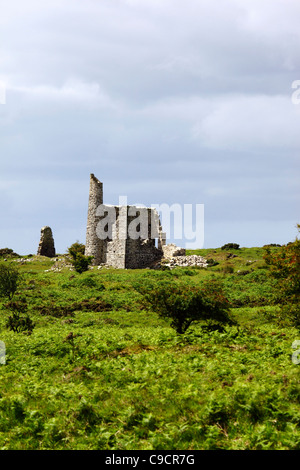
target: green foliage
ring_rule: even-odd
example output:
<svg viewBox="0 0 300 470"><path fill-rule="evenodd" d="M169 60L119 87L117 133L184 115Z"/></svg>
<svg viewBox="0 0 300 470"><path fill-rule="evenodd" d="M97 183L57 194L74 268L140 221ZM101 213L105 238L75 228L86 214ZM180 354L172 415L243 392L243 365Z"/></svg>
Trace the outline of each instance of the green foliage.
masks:
<svg viewBox="0 0 300 470"><path fill-rule="evenodd" d="M282 304L281 314L281 318L286 318L286 320L291 321L295 326L300 327L300 240L296 239L295 241L274 250L269 245L265 249L265 253L264 258L270 273L278 282L277 289L277 301ZM300 231L300 227L298 224L298 228Z"/></svg>
<svg viewBox="0 0 300 470"><path fill-rule="evenodd" d="M161 318L171 318L171 326L175 329L177 333L182 334L188 329L192 322L204 320L213 321L219 323L231 323L229 312L229 304L223 293L220 283L215 280L209 280L200 287L192 286L188 284L183 284L166 282L158 286L149 292L144 291L144 297L146 301L151 307Z"/></svg>
<svg viewBox="0 0 300 470"><path fill-rule="evenodd" d="M223 273L227 254L220 249L203 251L202 255L218 260L219 265L206 269L178 268L167 271L153 270L136 270L92 269L80 275L72 270L52 271L48 260L36 259L19 267L24 278L19 295L2 305L3 314L0 318L0 340L6 344L6 362L0 366L0 450L173 450L181 451L208 450L300 450L300 404L299 365L292 363L293 341L299 338L298 330L290 325L279 325L277 313L281 306L275 297L279 280L268 275L271 267L262 260L263 249L257 248L241 248L236 257L229 260L235 268L233 273ZM181 288L195 293L205 289L205 300L211 298L213 305L218 297L218 281L222 281L222 295L228 299L230 316L238 322L221 329L207 319L193 321L185 332L179 335L151 308L145 309L141 288L149 294L163 286L177 286L179 291L177 307L189 307L193 295L182 295ZM9 309L24 317L28 312L35 326L31 334L17 334L7 329L5 312ZM211 286L213 293L206 293Z"/></svg>
<svg viewBox="0 0 300 470"><path fill-rule="evenodd" d="M7 297L10 299L12 299L18 288L21 278L19 270L12 264L3 261L0 265L0 297Z"/></svg>
<svg viewBox="0 0 300 470"><path fill-rule="evenodd" d="M76 336L77 337L82 335L76 334L75 334L72 332L71 332L65 337L64 342L66 342L70 345L71 349L71 353L72 357L71 359L72 361L75 359L76 351L77 347L74 340L75 340Z"/></svg>
<svg viewBox="0 0 300 470"><path fill-rule="evenodd" d="M71 261L77 273L82 273L88 270L90 264L91 264L93 257L91 256L86 256L84 255L85 249L85 245L80 243L78 241L74 243L68 248L68 253L71 257Z"/></svg>
<svg viewBox="0 0 300 470"><path fill-rule="evenodd" d="M83 255L84 255L85 251L85 245L77 241L71 245L67 250L69 255L70 255L74 260L79 253Z"/></svg>
<svg viewBox="0 0 300 470"><path fill-rule="evenodd" d="M80 253L78 253L75 258L75 259L72 260L72 263L77 273L82 273L88 270L88 268L92 261L93 257L91 256L87 256L83 255Z"/></svg>
<svg viewBox="0 0 300 470"><path fill-rule="evenodd" d="M14 249L7 248L4 248L0 249L0 259L1 257L6 258L19 257L19 255L12 250Z"/></svg>
<svg viewBox="0 0 300 470"><path fill-rule="evenodd" d="M211 267L215 266L219 264L219 262L218 262L212 258L209 258L205 261L207 261L207 264L210 268Z"/></svg>
<svg viewBox="0 0 300 470"><path fill-rule="evenodd" d="M223 250L227 250L232 249L238 250L239 248L239 244L233 243L228 243L224 245L220 248Z"/></svg>
<svg viewBox="0 0 300 470"><path fill-rule="evenodd" d="M227 274L235 272L234 271L234 267L230 264L228 263L224 263L222 270L223 273Z"/></svg>
<svg viewBox="0 0 300 470"><path fill-rule="evenodd" d="M9 316L6 322L6 328L12 331L17 333L24 332L32 333L32 331L35 325L31 318L29 316L27 312L27 304L26 300L22 299L17 301L6 304L5 307L10 309L13 312Z"/></svg>
<svg viewBox="0 0 300 470"><path fill-rule="evenodd" d="M6 323L6 327L14 332L27 332L31 333L34 327L34 323L28 315L24 316L21 316L19 312L12 312L12 313L8 318Z"/></svg>

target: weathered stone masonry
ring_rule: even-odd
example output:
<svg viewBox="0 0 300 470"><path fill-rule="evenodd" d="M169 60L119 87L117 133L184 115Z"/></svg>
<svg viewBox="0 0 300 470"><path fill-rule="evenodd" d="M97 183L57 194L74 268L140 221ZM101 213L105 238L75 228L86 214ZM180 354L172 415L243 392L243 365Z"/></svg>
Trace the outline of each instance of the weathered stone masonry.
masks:
<svg viewBox="0 0 300 470"><path fill-rule="evenodd" d="M40 240L37 253L38 255L50 257L55 257L56 255L54 241L52 231L50 227L48 226L44 226L46 227L42 227L41 232Z"/></svg>
<svg viewBox="0 0 300 470"><path fill-rule="evenodd" d="M165 244L165 235L162 230L157 211L153 208L149 208L133 206L115 206L103 205L103 184L92 173L90 176L90 184L85 252L86 256L93 256L93 265L106 264L116 268L129 268L131 269L148 267L155 262L161 259L163 255L162 249ZM132 226L141 214L144 216L143 220L148 220L148 234L143 233L134 239L128 232L128 227ZM111 211L115 214L111 224L107 229L107 237L99 236L99 223ZM106 212L99 210L100 205Z"/></svg>
<svg viewBox="0 0 300 470"><path fill-rule="evenodd" d="M87 222L86 241L85 252L87 256L94 256L93 263L94 265L98 265L104 262L105 256L103 252L104 247L102 241L98 237L96 231L97 219L96 212L99 205L103 204L103 185L92 173L90 176L89 200L88 205L88 215Z"/></svg>

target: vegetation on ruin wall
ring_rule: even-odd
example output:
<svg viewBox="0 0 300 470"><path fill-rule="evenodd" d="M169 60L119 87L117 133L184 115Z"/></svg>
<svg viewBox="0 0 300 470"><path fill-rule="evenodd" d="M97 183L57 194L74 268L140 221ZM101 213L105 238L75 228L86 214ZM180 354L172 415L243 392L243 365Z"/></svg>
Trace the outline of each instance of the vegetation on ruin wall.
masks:
<svg viewBox="0 0 300 470"><path fill-rule="evenodd" d="M269 259L264 259L265 248L214 249L194 252L211 260L208 268L177 268L170 270L120 270L92 268L81 274L57 261L41 257L13 257L5 261L17 266L22 275L17 290L11 298L1 298L0 337L6 348L5 364L0 365L0 449L137 449L166 450L229 449L300 449L300 365L292 361L293 341L300 339L298 328L291 317L282 315L283 307L288 305L288 299L283 297L283 280L273 273L282 261L282 247L270 247ZM224 328L215 328L206 321L192 322L184 333L179 334L170 326L172 319L161 316L145 306L142 290L152 286L157 289L164 283L201 288L209 279L222 284L222 292L228 300L234 324L224 323ZM15 312L22 319L29 318L28 328L12 330L8 320ZM291 257L285 264L293 263Z"/></svg>

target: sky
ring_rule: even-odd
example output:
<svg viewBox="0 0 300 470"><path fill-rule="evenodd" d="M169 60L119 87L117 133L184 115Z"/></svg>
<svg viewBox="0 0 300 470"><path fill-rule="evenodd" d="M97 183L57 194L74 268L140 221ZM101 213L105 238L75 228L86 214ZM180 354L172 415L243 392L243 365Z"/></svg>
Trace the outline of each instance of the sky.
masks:
<svg viewBox="0 0 300 470"><path fill-rule="evenodd" d="M104 183L104 203L117 205L121 197L127 197L128 204L158 205L190 205L195 216L190 221L183 210L182 223L196 225L196 205L204 206L204 217L197 230L204 230L204 240L198 248L217 248L226 243L237 243L242 247L262 246L269 243L285 244L295 239L299 222L300 178L299 152L300 148L300 0L133 0L0 0L0 247L8 247L23 255L37 253L41 228L46 225L52 228L57 253L64 253L74 241L85 242L90 172ZM191 239L175 239L171 224L167 240L185 248Z"/></svg>

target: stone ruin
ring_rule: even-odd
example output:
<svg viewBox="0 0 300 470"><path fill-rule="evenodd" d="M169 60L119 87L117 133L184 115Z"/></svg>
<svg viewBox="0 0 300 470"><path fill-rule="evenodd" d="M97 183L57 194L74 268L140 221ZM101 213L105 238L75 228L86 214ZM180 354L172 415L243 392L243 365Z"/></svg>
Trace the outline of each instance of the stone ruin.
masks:
<svg viewBox="0 0 300 470"><path fill-rule="evenodd" d="M185 267L192 267L196 266L201 267L206 267L208 266L207 261L206 259L199 255L178 255L170 257L164 260L164 266L166 266L170 268L171 269L178 266Z"/></svg>
<svg viewBox="0 0 300 470"><path fill-rule="evenodd" d="M180 248L176 245L172 243L171 244L165 245L162 247L163 253L163 257L168 259L179 256L184 256L186 255L186 251L184 248Z"/></svg>
<svg viewBox="0 0 300 470"><path fill-rule="evenodd" d="M51 258L56 256L54 241L52 231L50 227L46 226L41 228L41 233L40 240L37 253L39 255L49 257Z"/></svg>
<svg viewBox="0 0 300 470"><path fill-rule="evenodd" d="M154 263L160 260L163 255L162 247L165 243L165 235L162 230L157 211L153 208L133 206L116 206L103 204L103 184L91 173L89 196L87 226L85 252L85 256L93 256L93 265L100 265L104 264L117 268L130 269L150 267ZM138 226L141 218L146 224L140 231ZM135 227L134 236L129 232L131 227Z"/></svg>
<svg viewBox="0 0 300 470"><path fill-rule="evenodd" d="M186 251L184 248L180 248L174 244L171 243L162 247L163 250L164 266L170 267L171 269L177 266L187 267L191 266L208 267L206 259L199 255L186 255Z"/></svg>
<svg viewBox="0 0 300 470"><path fill-rule="evenodd" d="M205 259L200 256L186 256L185 249L178 247L174 244L166 244L166 235L163 231L158 214L155 208L132 206L116 206L103 204L103 184L91 173L90 182L85 252L85 256L93 256L92 264L97 266L106 265L116 268L127 269L145 268L159 266L162 260L167 260L170 267L181 266L207 266ZM130 232L131 227L135 229Z"/></svg>

